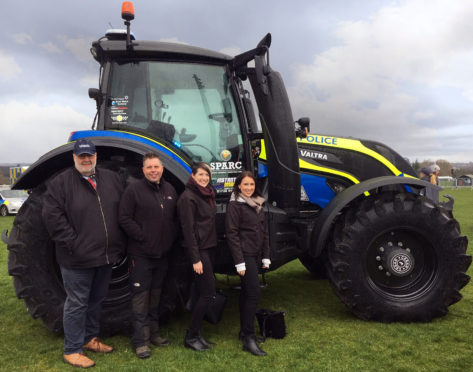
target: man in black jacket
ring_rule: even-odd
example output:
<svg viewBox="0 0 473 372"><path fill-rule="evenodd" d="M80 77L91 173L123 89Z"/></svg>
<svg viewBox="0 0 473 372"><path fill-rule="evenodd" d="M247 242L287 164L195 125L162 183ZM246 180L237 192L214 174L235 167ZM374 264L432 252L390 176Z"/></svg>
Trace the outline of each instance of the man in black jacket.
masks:
<svg viewBox="0 0 473 372"><path fill-rule="evenodd" d="M159 346L169 345L169 341L159 335L159 306L163 284L167 272L168 264L167 254L172 247L177 233L176 212L177 195L173 186L162 178L164 168L158 155L153 153L144 154L143 163L143 169L144 178L129 185L122 196L119 212L119 223L128 236L128 256L130 267L130 279L132 294L133 333L131 341L139 358L147 358L151 356L150 343Z"/></svg>
<svg viewBox="0 0 473 372"><path fill-rule="evenodd" d="M118 207L123 188L123 182L117 174L106 169L96 170L97 154L94 144L85 138L75 142L73 156L74 166L60 173L49 182L42 213L45 225L55 245L57 261L60 267L66 295L63 320L65 340L64 361L72 365L85 368L93 366L94 362L83 354L83 350L106 353L113 351L113 348L100 342L97 338L99 331L99 321L102 303L107 294L113 264L123 258L125 249L124 236L118 224Z"/></svg>

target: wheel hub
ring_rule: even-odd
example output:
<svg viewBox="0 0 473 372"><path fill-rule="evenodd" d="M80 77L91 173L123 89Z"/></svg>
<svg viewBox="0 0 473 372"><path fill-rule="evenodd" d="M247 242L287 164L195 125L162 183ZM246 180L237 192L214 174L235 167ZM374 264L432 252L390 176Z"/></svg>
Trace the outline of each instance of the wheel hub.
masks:
<svg viewBox="0 0 473 372"><path fill-rule="evenodd" d="M409 274L413 270L414 266L414 258L410 252L406 250L402 249L395 249L387 255L386 263L387 269L392 275L400 276L404 276Z"/></svg>
<svg viewBox="0 0 473 372"><path fill-rule="evenodd" d="M378 248L377 252L376 261L378 261L378 270L385 273L388 277L392 275L399 277L407 276L412 272L415 266L415 259L410 249L404 245L402 241L395 242L391 241L387 241Z"/></svg>

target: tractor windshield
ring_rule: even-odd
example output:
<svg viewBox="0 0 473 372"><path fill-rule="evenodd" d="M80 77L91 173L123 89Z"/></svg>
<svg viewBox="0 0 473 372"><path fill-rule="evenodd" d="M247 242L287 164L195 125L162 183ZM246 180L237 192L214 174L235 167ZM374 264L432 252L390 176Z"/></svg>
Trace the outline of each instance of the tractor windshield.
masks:
<svg viewBox="0 0 473 372"><path fill-rule="evenodd" d="M120 63L116 62L112 63L112 77L105 124L107 129L122 129L142 133L183 151L194 161L204 161L208 163L225 163L226 168L233 167L243 159L243 147L239 121L225 68L221 66L188 63L145 61Z"/></svg>

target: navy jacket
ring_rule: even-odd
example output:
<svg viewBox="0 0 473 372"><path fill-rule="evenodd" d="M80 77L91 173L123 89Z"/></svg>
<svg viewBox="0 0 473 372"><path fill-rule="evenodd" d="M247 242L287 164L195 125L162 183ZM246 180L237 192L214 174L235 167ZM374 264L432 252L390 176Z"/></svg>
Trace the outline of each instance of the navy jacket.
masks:
<svg viewBox="0 0 473 372"><path fill-rule="evenodd" d="M145 257L155 258L159 258L165 255L171 248L177 234L177 219L176 212L177 194L173 186L162 178L159 185L150 182L145 178L130 184L126 189L122 197L119 210L119 223L128 236L128 254Z"/></svg>
<svg viewBox="0 0 473 372"><path fill-rule="evenodd" d="M63 171L49 181L43 203L42 215L46 228L55 244L57 262L62 266L73 269L91 268L118 262L123 258L125 250L125 237L118 223L118 209L121 195L123 191L123 183L118 174L106 169L96 169L97 191L73 166Z"/></svg>

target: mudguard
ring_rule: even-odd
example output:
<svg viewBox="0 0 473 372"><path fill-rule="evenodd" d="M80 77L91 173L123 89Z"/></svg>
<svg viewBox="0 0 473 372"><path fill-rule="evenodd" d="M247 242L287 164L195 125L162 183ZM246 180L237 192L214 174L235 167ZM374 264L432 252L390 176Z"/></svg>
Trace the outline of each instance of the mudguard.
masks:
<svg viewBox="0 0 473 372"><path fill-rule="evenodd" d="M174 175L182 184L186 183L191 172L188 162L181 157L171 149L165 145L150 138L126 132L118 131L97 131L81 131L73 133L68 143L50 151L41 157L25 171L13 186L12 189L31 189L39 185L59 171L73 165L73 161L72 154L74 143L78 138L87 138L91 140L97 148L98 158L98 165L100 168L101 155L104 151L118 154L122 152L129 152L141 155L151 151L159 154L165 169ZM109 160L114 160L111 156Z"/></svg>
<svg viewBox="0 0 473 372"><path fill-rule="evenodd" d="M422 180L406 177L384 176L370 179L354 185L346 189L337 195L323 210L318 219L319 223L317 223L311 235L311 244L309 248L309 252L312 257L318 257L324 248L333 223L336 217L345 206L358 197L376 188L391 185L404 185L408 188L410 186L416 186L420 188L428 190L430 194L434 194L438 197L438 193L442 188Z"/></svg>

